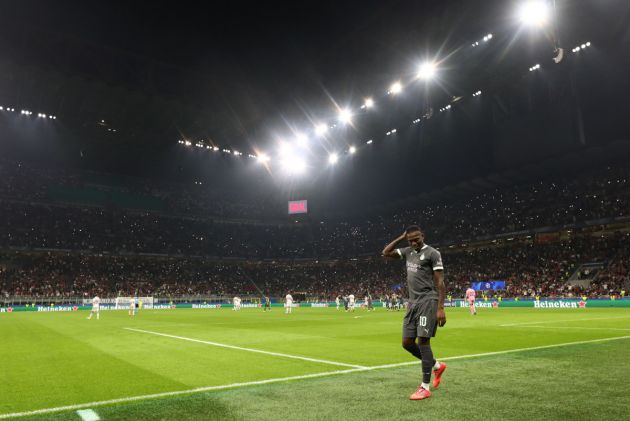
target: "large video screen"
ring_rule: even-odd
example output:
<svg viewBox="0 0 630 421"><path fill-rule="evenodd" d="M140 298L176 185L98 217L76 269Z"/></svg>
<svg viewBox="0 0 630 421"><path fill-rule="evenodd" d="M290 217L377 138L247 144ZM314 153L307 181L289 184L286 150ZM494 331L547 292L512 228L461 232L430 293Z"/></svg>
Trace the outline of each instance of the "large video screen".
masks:
<svg viewBox="0 0 630 421"><path fill-rule="evenodd" d="M307 204L307 200L301 200L297 201L289 201L288 204L288 213L291 214L303 214L307 213L308 208Z"/></svg>
<svg viewBox="0 0 630 421"><path fill-rule="evenodd" d="M477 282L472 282L471 287L476 290L501 290L505 289L505 284L507 283L503 280L493 280L495 281Z"/></svg>

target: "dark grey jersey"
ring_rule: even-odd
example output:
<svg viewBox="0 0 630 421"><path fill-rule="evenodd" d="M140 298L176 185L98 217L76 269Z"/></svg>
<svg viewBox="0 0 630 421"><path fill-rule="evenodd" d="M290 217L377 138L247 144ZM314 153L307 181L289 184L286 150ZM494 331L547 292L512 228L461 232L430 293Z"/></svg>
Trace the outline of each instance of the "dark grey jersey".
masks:
<svg viewBox="0 0 630 421"><path fill-rule="evenodd" d="M433 277L434 270L443 270L443 265L440 253L436 250L428 245L424 245L419 252L411 247L396 249L397 253L406 260L408 289L410 302L415 302L421 298L439 299Z"/></svg>

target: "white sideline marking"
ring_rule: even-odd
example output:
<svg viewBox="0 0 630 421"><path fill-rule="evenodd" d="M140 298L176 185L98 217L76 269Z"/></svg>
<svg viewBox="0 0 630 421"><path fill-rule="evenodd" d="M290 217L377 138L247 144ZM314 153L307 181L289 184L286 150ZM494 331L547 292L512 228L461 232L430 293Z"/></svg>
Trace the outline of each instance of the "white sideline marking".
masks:
<svg viewBox="0 0 630 421"><path fill-rule="evenodd" d="M36 415L64 411L76 410L83 408L130 402L196 393L243 387L290 381L332 376L342 374L369 371L413 365L420 365L419 361L406 362L341 370L304 375L245 382L214 386L196 388L187 390L166 392L107 400L88 403L71 405L21 412L4 414L0 414L0 419ZM559 347L618 340L630 339L630 336L622 336L582 341L557 344L484 353L448 357L439 359L443 361L481 357Z"/></svg>
<svg viewBox="0 0 630 421"><path fill-rule="evenodd" d="M82 419L84 421L100 421L100 418L96 412L90 409L86 409L88 410L78 410L77 413Z"/></svg>
<svg viewBox="0 0 630 421"><path fill-rule="evenodd" d="M558 322L578 322L582 321L601 320L624 319L630 319L630 316L622 316L620 317L594 318L585 318L573 319L553 320L549 320L537 322L530 322L516 323L504 324L498 325L501 327L519 326L523 326L535 324L555 323Z"/></svg>
<svg viewBox="0 0 630 421"><path fill-rule="evenodd" d="M523 328L528 329L532 328L547 329L569 329L592 330L605 330L626 331L630 331L630 328L620 328L598 327L591 327L569 326L517 326L517 328Z"/></svg>
<svg viewBox="0 0 630 421"><path fill-rule="evenodd" d="M256 349L237 346L202 340L180 336L145 330L132 328L123 328L127 330L149 334L166 337L204 344L220 347L263 354L307 361L354 368L367 368L364 366L344 363L332 361L299 356Z"/></svg>

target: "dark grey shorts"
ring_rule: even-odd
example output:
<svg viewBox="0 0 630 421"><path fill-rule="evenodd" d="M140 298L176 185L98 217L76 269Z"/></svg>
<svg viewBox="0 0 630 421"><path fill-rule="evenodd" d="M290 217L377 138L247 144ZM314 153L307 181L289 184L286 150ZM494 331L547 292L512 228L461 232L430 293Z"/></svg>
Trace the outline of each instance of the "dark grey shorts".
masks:
<svg viewBox="0 0 630 421"><path fill-rule="evenodd" d="M437 326L437 299L422 299L417 302L408 304L408 308L403 321L403 337L408 338L423 337L428 338L436 336Z"/></svg>

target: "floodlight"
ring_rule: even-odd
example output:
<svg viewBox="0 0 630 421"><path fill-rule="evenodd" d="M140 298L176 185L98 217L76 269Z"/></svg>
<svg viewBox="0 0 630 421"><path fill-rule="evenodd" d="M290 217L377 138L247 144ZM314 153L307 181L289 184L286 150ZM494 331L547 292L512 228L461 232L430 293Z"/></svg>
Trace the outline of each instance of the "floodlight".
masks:
<svg viewBox="0 0 630 421"><path fill-rule="evenodd" d="M327 132L328 128L329 127L325 124L323 123L316 125L315 130L316 134L320 136Z"/></svg>
<svg viewBox="0 0 630 421"><path fill-rule="evenodd" d="M400 82L395 82L390 86L389 93L396 94L400 93L402 90L402 86Z"/></svg>
<svg viewBox="0 0 630 421"><path fill-rule="evenodd" d="M347 109L341 109L339 112L339 121L346 124L351 122L352 114L350 110L346 108Z"/></svg>
<svg viewBox="0 0 630 421"><path fill-rule="evenodd" d="M539 0L535 0L531 1L527 1L520 6L518 14L520 21L529 26L543 26L548 22L550 15L550 10L548 5L545 1Z"/></svg>

